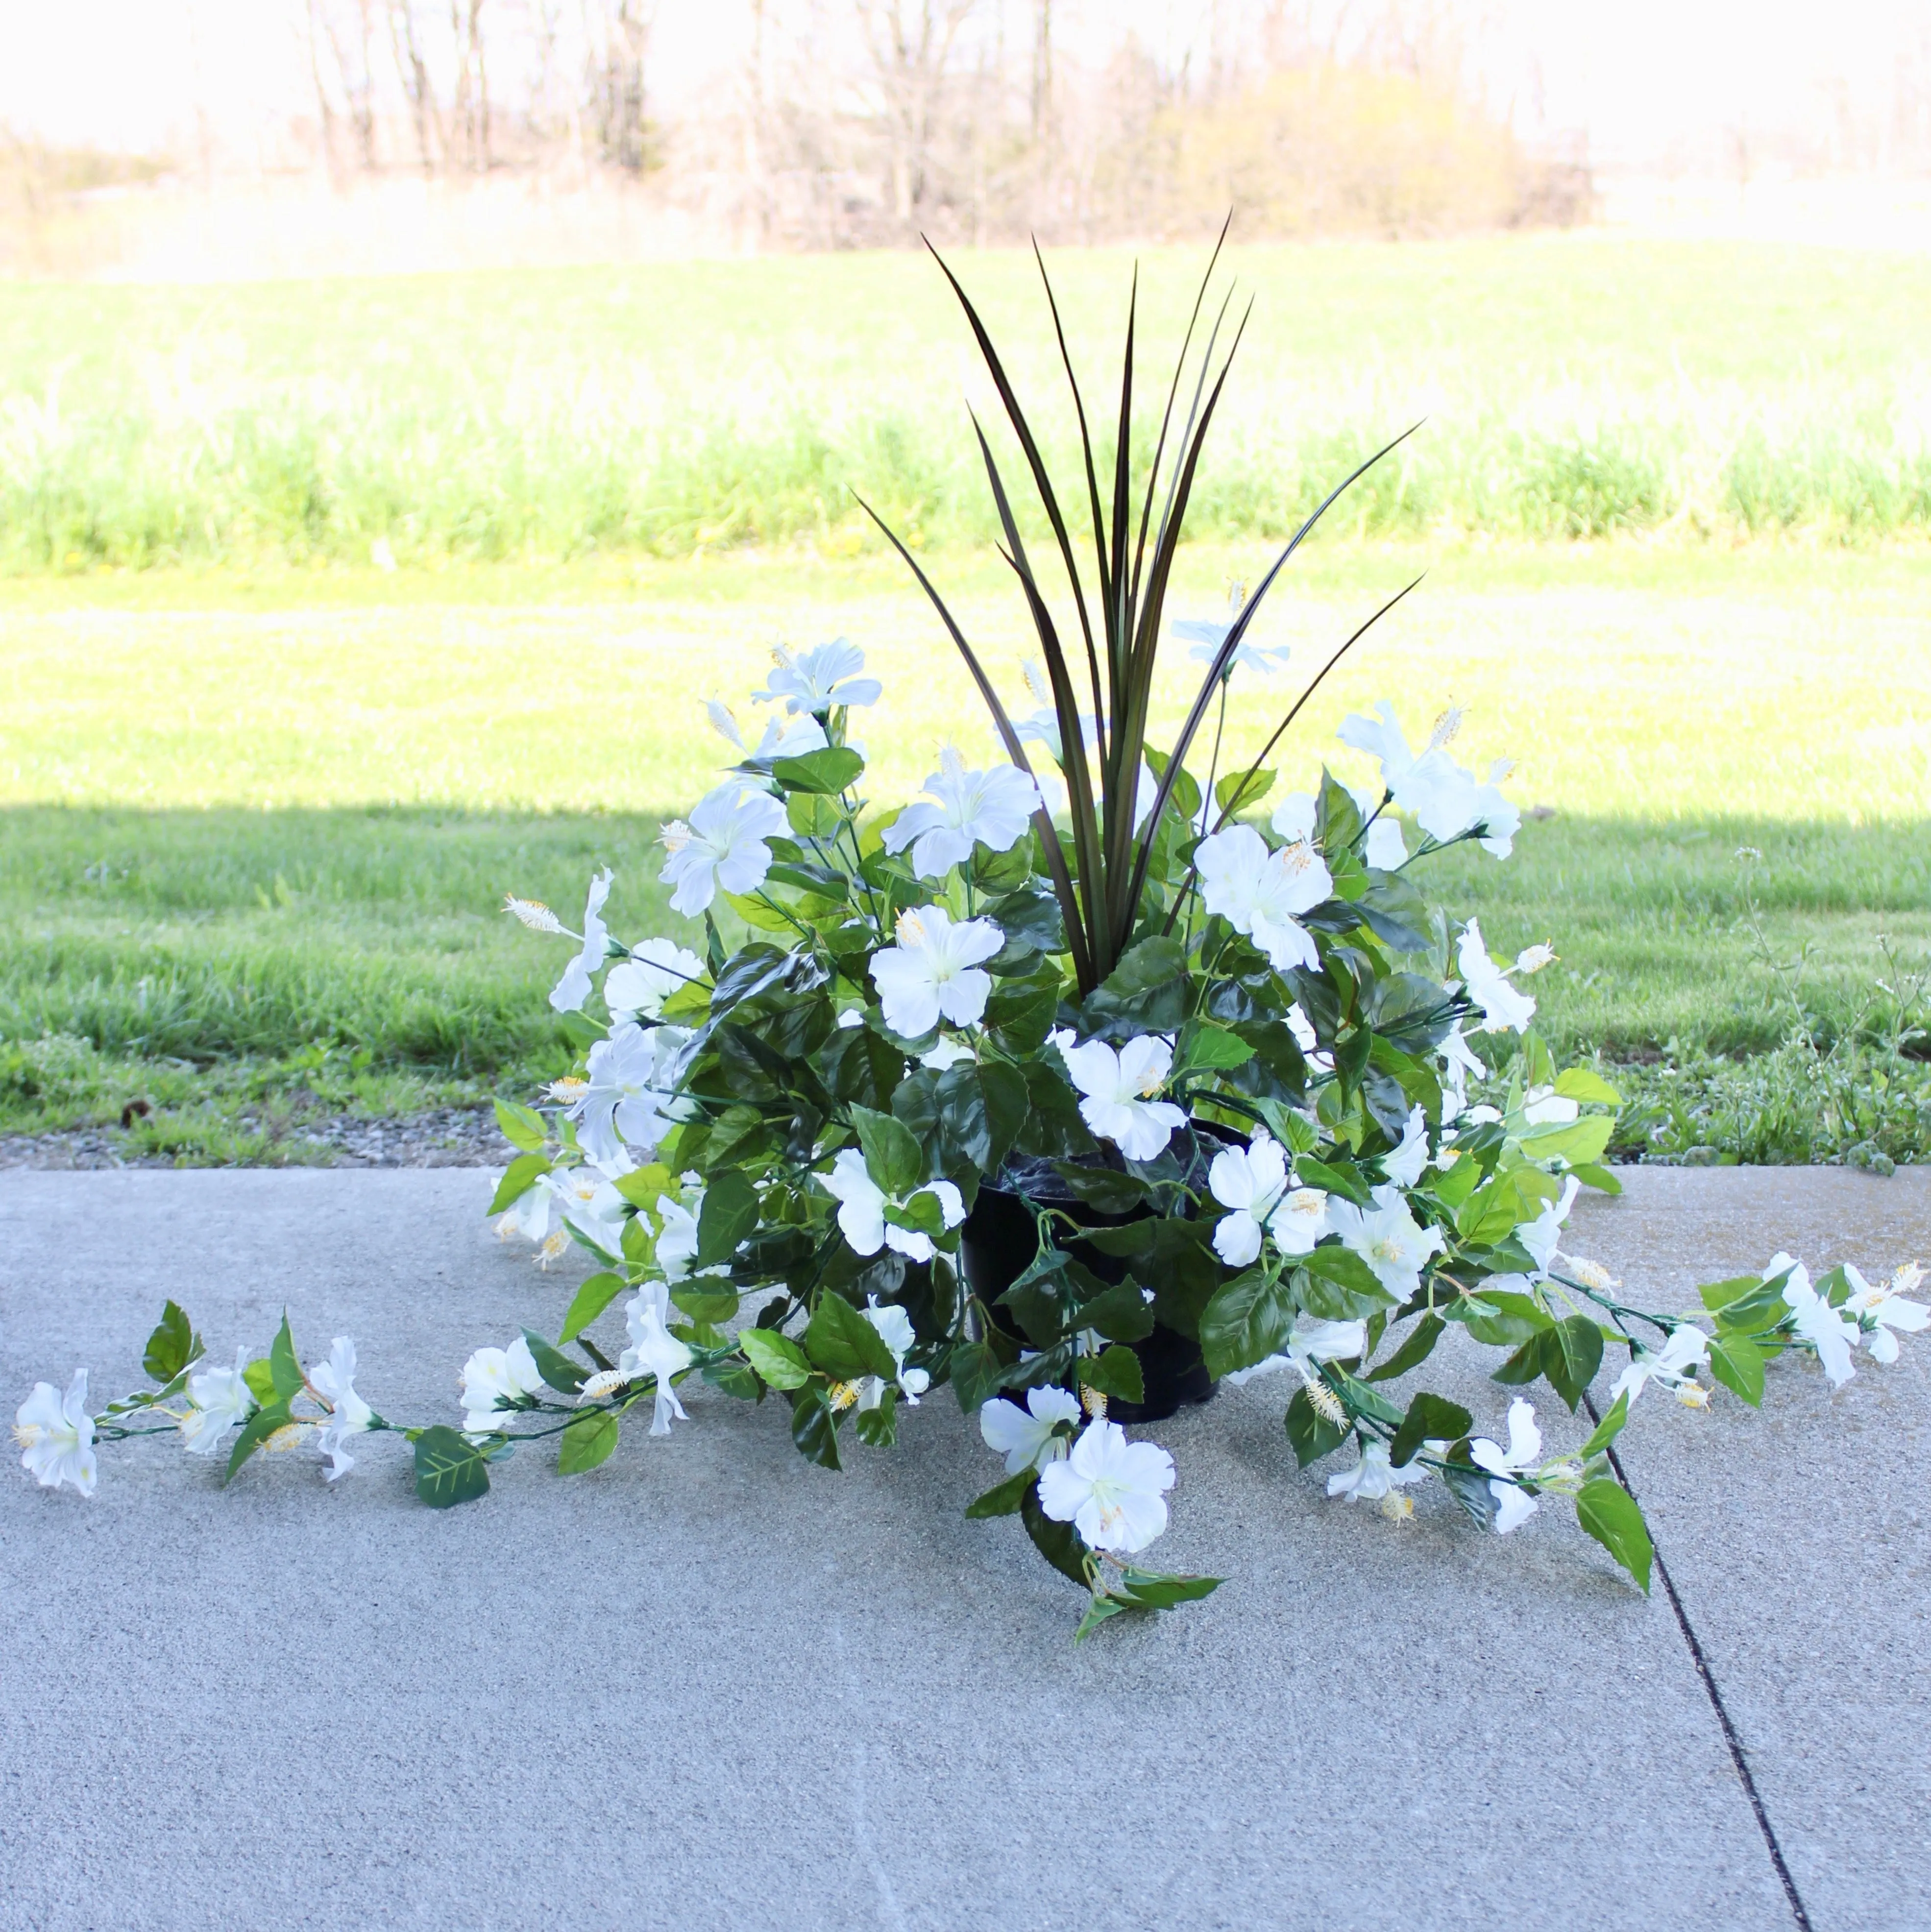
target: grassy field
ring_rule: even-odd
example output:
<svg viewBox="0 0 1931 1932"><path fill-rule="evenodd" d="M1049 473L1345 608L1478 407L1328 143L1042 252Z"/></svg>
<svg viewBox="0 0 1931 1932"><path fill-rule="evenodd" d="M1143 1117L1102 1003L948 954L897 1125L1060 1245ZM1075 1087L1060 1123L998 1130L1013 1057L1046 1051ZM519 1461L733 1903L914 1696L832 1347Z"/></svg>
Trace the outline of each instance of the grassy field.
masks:
<svg viewBox="0 0 1931 1932"><path fill-rule="evenodd" d="M991 737L935 621L883 563L748 559L652 566L622 595L594 577L493 571L334 581L327 604L286 580L238 592L227 579L170 575L16 591L5 620L10 696L0 758L0 1120L23 1125L113 1116L134 1096L161 1103L146 1141L203 1152L233 1151L235 1103L391 1108L522 1086L560 1060L542 1000L558 955L496 910L509 889L572 908L594 865L614 865L620 931L676 931L656 882L657 825L706 787L725 753L698 708L713 693L737 704L763 675L770 646L845 631L869 651L887 695L864 722L881 800L905 796L948 739L984 754ZM1447 551L1350 546L1314 557L1261 631L1311 668L1386 593L1431 562L1424 586L1337 671L1297 727L1281 784L1306 783L1329 751L1345 775L1370 769L1331 738L1343 713L1390 693L1419 733L1451 701L1467 710L1457 748L1465 760L1518 760L1512 790L1533 816L1510 862L1454 856L1452 892L1502 950L1553 938L1563 959L1536 983L1550 1032L1566 1048L1677 1062L1773 1048L1791 1026L1757 936L1781 962L1816 948L1803 994L1825 1032L1857 1010L1885 971L1882 939L1913 955L1930 949L1931 557L1890 553L1646 549L1626 545ZM965 620L1015 695L1021 640L999 566L964 554L939 562ZM1229 575L1254 574L1256 545L1190 551L1176 608L1212 610ZM1230 736L1255 746L1289 694L1288 682L1241 686ZM1176 656L1165 716L1177 710L1185 676Z"/></svg>
<svg viewBox="0 0 1931 1932"><path fill-rule="evenodd" d="M834 556L871 542L851 507L854 487L929 543L983 542L993 533L961 399L987 400L963 325L935 268L909 254L202 289L0 286L0 569L14 573L173 564L368 563L378 541L402 564L678 556L746 542L806 544ZM1423 416L1425 431L1351 500L1340 528L1355 537L1437 538L1446 531L1543 540L1647 530L1701 538L1798 529L1841 540L1931 527L1931 364L1924 334L1931 260L1811 248L1663 242L1586 233L1442 243L1237 248L1233 271L1256 304L1197 506L1196 533L1226 539L1283 532L1364 453ZM990 251L959 264L1063 452L1070 430L1030 260ZM1104 250L1056 261L1070 332L1092 388L1117 356L1131 257ZM1153 250L1144 261L1146 373L1162 374L1203 259L1197 251Z"/></svg>
<svg viewBox="0 0 1931 1932"><path fill-rule="evenodd" d="M887 702L864 723L881 801L907 796L948 740L984 754L990 733L932 616L851 509L856 484L912 532L1007 689L1020 694L1020 613L996 558L961 402L987 400L937 271L910 256L208 289L0 288L0 1130L112 1119L134 1098L157 1106L136 1141L199 1157L268 1154L306 1110L389 1111L526 1086L560 1058L542 998L557 958L495 910L509 889L572 907L594 865L614 864L621 928L666 931L653 841L722 760L698 700L744 701L774 645L849 634L887 681ZM1527 823L1512 862L1452 858L1451 892L1501 949L1553 938L1563 960L1536 984L1552 1037L1624 1065L1635 1144L1800 1159L1864 1144L1931 1155L1931 1074L1891 1056L1873 1117L1817 1088L1786 1039L1891 1024L1898 966L1931 944L1931 362L1923 331L1931 262L1833 250L1667 244L1591 235L1386 248L1323 246L1238 251L1234 268L1257 299L1170 608L1212 615L1317 494L1375 440L1425 414L1428 424L1300 558L1260 632L1307 668L1419 571L1428 580L1323 688L1283 758L1283 787L1311 778L1344 712L1392 694L1416 732L1460 704L1464 761L1512 757ZM1037 294L1023 258L986 254L962 263L1030 393L1049 393ZM1095 376L1116 344L1128 257L1101 251L1057 264L1076 351ZM1149 260L1148 342L1168 338L1199 258ZM1287 684L1240 688L1233 748L1258 744ZM1185 674L1176 653L1162 717L1177 715Z"/></svg>

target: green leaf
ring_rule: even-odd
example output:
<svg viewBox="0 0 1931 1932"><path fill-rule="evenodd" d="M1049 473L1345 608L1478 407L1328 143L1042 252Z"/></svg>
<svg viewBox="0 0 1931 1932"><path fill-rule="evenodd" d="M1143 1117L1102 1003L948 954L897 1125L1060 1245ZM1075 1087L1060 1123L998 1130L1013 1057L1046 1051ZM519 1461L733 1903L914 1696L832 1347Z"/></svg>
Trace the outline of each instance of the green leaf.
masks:
<svg viewBox="0 0 1931 1932"><path fill-rule="evenodd" d="M1131 1348L1116 1344L1104 1348L1098 1357L1081 1356L1076 1366L1077 1377L1082 1385L1095 1388L1110 1397L1131 1402L1143 1402L1146 1396L1140 1361Z"/></svg>
<svg viewBox="0 0 1931 1932"><path fill-rule="evenodd" d="M870 1448L890 1448L896 1443L897 1390L890 1386L883 1393L879 1403L869 1408L860 1408L857 1412L856 1430L860 1442Z"/></svg>
<svg viewBox="0 0 1931 1932"><path fill-rule="evenodd" d="M829 746L798 757L776 760L771 773L779 784L790 790L819 795L833 795L847 788L865 770L864 759L857 752L847 746Z"/></svg>
<svg viewBox="0 0 1931 1932"><path fill-rule="evenodd" d="M1527 1385L1543 1373L1545 1330L1533 1336L1518 1346L1491 1375L1491 1379L1505 1385Z"/></svg>
<svg viewBox="0 0 1931 1932"><path fill-rule="evenodd" d="M1606 1450L1626 1425L1629 1417L1629 1397L1626 1391L1618 1396L1614 1405L1603 1417L1578 1453L1584 1462Z"/></svg>
<svg viewBox="0 0 1931 1932"><path fill-rule="evenodd" d="M1020 1513L1026 1492L1037 1484L1038 1471L1029 1466L981 1494L967 1506L963 1514L969 1519L981 1520Z"/></svg>
<svg viewBox="0 0 1931 1932"><path fill-rule="evenodd" d="M1618 1106L1623 1103L1619 1092L1593 1072L1582 1068L1569 1068L1561 1072L1553 1084L1555 1095L1584 1102Z"/></svg>
<svg viewBox="0 0 1931 1932"><path fill-rule="evenodd" d="M746 1358L764 1382L774 1389L788 1391L803 1387L811 1378L812 1370L803 1350L791 1339L770 1330L754 1328L741 1330L736 1339Z"/></svg>
<svg viewBox="0 0 1931 1932"><path fill-rule="evenodd" d="M1154 1311L1138 1284L1130 1279L1107 1289L1104 1292L1080 1304L1074 1317L1080 1327L1095 1330L1111 1342L1128 1343L1143 1340L1152 1334L1155 1324Z"/></svg>
<svg viewBox="0 0 1931 1932"><path fill-rule="evenodd" d="M1623 1184L1611 1170L1597 1163L1585 1162L1572 1166L1571 1171L1584 1185L1613 1197L1620 1196L1623 1191Z"/></svg>
<svg viewBox="0 0 1931 1932"><path fill-rule="evenodd" d="M1397 1298L1386 1288L1362 1256L1343 1246L1332 1244L1319 1246L1296 1261L1300 1292L1308 1311L1325 1319L1347 1319L1363 1316L1394 1304Z"/></svg>
<svg viewBox="0 0 1931 1932"><path fill-rule="evenodd" d="M1394 1379L1412 1370L1428 1358L1446 1326L1440 1316L1431 1312L1424 1315L1398 1349L1392 1355L1369 1371L1364 1379L1372 1383Z"/></svg>
<svg viewBox="0 0 1931 1932"><path fill-rule="evenodd" d="M1704 1287L1699 1292L1706 1306L1716 1315L1721 1328L1755 1333L1773 1327L1788 1312L1788 1306L1782 1297L1789 1270L1766 1282L1753 1276L1741 1277Z"/></svg>
<svg viewBox="0 0 1931 1932"><path fill-rule="evenodd" d="M787 818L791 828L801 836L825 839L835 836L842 822L844 814L834 799L830 796L794 790L785 799Z"/></svg>
<svg viewBox="0 0 1931 1932"><path fill-rule="evenodd" d="M1124 1039L1146 1031L1167 1032L1177 1028L1187 1017L1186 952L1179 940L1164 935L1144 939L1128 949L1113 973L1083 1001L1083 1012L1107 1037Z"/></svg>
<svg viewBox="0 0 1931 1932"><path fill-rule="evenodd" d="M1653 1557L1653 1544L1638 1506L1627 1491L1611 1479L1600 1478L1584 1483L1575 1498L1578 1520L1581 1527L1605 1547L1647 1594Z"/></svg>
<svg viewBox="0 0 1931 1932"><path fill-rule="evenodd" d="M259 1404L265 1406L272 1404L277 1400L273 1376L267 1358L258 1358L246 1364L243 1372L244 1382Z"/></svg>
<svg viewBox="0 0 1931 1932"><path fill-rule="evenodd" d="M740 1299L737 1290L729 1287L718 1288L701 1278L681 1284L670 1291L670 1301L696 1322L710 1325L722 1322L737 1314Z"/></svg>
<svg viewBox="0 0 1931 1932"><path fill-rule="evenodd" d="M263 1442L291 1420L289 1401L263 1399L263 1404L245 1422L230 1454L226 1478L230 1480ZM251 1390L257 1393L255 1383L250 1382Z"/></svg>
<svg viewBox="0 0 1931 1932"><path fill-rule="evenodd" d="M694 1265L698 1268L728 1263L734 1258L739 1244L755 1229L760 1212L756 1186L741 1168L731 1168L710 1177L698 1215L698 1248Z"/></svg>
<svg viewBox="0 0 1931 1932"><path fill-rule="evenodd" d="M1054 1168L1075 1199L1104 1214L1126 1214L1154 1198L1156 1190L1143 1178L1104 1167L1086 1167L1070 1161L1054 1162Z"/></svg>
<svg viewBox="0 0 1931 1932"><path fill-rule="evenodd" d="M1203 1600L1221 1585L1224 1579L1210 1576L1146 1572L1129 1565L1123 1567L1119 1581L1111 1586L1110 1592L1136 1608L1169 1610L1183 1604Z"/></svg>
<svg viewBox="0 0 1931 1932"><path fill-rule="evenodd" d="M1569 1124L1536 1129L1524 1136L1521 1144L1524 1154L1538 1162L1558 1156L1572 1165L1597 1162L1606 1148L1616 1124L1614 1115L1605 1114L1584 1117Z"/></svg>
<svg viewBox="0 0 1931 1932"><path fill-rule="evenodd" d="M1227 1070L1242 1066L1254 1056L1254 1046L1227 1028L1209 1022L1191 1022L1181 1037L1175 1061L1175 1072Z"/></svg>
<svg viewBox="0 0 1931 1932"><path fill-rule="evenodd" d="M868 1375L893 1380L897 1371L892 1354L876 1330L853 1305L833 1291L824 1292L805 1332L803 1346L812 1363L834 1382L858 1380Z"/></svg>
<svg viewBox="0 0 1931 1932"><path fill-rule="evenodd" d="M1710 1339L1709 1347L1710 1370L1713 1377L1750 1406L1760 1408L1764 1390L1764 1356L1749 1336L1738 1332L1720 1332Z"/></svg>
<svg viewBox="0 0 1931 1932"><path fill-rule="evenodd" d="M147 1340L143 1364L145 1372L158 1383L169 1384L205 1353L205 1346L184 1311L170 1298L165 1302L161 1319Z"/></svg>
<svg viewBox="0 0 1931 1932"><path fill-rule="evenodd" d="M807 1462L835 1471L842 1468L836 1436L836 1419L822 1390L815 1386L798 1389L793 1398L792 1437L795 1448Z"/></svg>
<svg viewBox="0 0 1931 1932"><path fill-rule="evenodd" d="M574 1396L580 1391L589 1374L539 1336L525 1328L521 1333L545 1384L558 1393Z"/></svg>
<svg viewBox="0 0 1931 1932"><path fill-rule="evenodd" d="M1036 1483L1023 1492L1020 1511L1029 1534L1040 1552L1055 1569L1083 1588L1089 1588L1094 1567L1093 1558L1074 1526L1047 1516L1039 1504Z"/></svg>
<svg viewBox="0 0 1931 1932"><path fill-rule="evenodd" d="M1351 1431L1347 1425L1332 1423L1315 1410L1305 1386L1296 1390L1286 1412L1285 1426L1299 1467L1305 1468L1339 1447Z"/></svg>
<svg viewBox="0 0 1931 1932"><path fill-rule="evenodd" d="M569 1306L559 1340L560 1346L574 1341L623 1292L627 1284L621 1275L605 1270L590 1275L580 1285Z"/></svg>
<svg viewBox="0 0 1931 1932"><path fill-rule="evenodd" d="M617 1178L614 1184L620 1196L633 1205L655 1210L659 1198L672 1192L675 1180L669 1168L661 1162L654 1162L632 1170Z"/></svg>
<svg viewBox="0 0 1931 1932"><path fill-rule="evenodd" d="M871 1178L887 1196L902 1196L912 1192L927 1179L929 1158L906 1125L893 1115L855 1106L851 1111Z"/></svg>
<svg viewBox="0 0 1931 1932"><path fill-rule="evenodd" d="M305 1379L293 1342L287 1312L271 1348L269 1360L271 1380L275 1395L285 1401L291 1401L305 1387Z"/></svg>
<svg viewBox="0 0 1931 1932"><path fill-rule="evenodd" d="M575 1417L561 1432L558 1464L559 1474L567 1475L587 1472L607 1460L617 1447L620 1432L619 1420L614 1413L599 1408Z"/></svg>
<svg viewBox="0 0 1931 1932"><path fill-rule="evenodd" d="M1062 992L1056 974L1050 981L1026 980L1002 983L988 999L983 1024L1002 1050L1016 1054L1037 1052L1042 1046L1053 1024Z"/></svg>
<svg viewBox="0 0 1931 1932"><path fill-rule="evenodd" d="M950 1378L960 1408L968 1417L976 1414L984 1403L996 1394L1003 1385L1004 1366L990 1347L983 1342L968 1342L953 1349L950 1359Z"/></svg>
<svg viewBox="0 0 1931 1932"><path fill-rule="evenodd" d="M1473 1424L1471 1412L1460 1405L1425 1391L1416 1394L1388 1450L1390 1464L1398 1470L1411 1461L1425 1440L1436 1438L1452 1444L1464 1436Z"/></svg>
<svg viewBox="0 0 1931 1932"><path fill-rule="evenodd" d="M1489 1346L1505 1347L1529 1340L1553 1326L1553 1318L1529 1296L1511 1290L1478 1291L1474 1298L1461 1300L1452 1306L1452 1316L1461 1322L1476 1340Z"/></svg>
<svg viewBox="0 0 1931 1932"><path fill-rule="evenodd" d="M1215 801L1220 811L1231 818L1266 798L1278 774L1272 770L1258 770L1231 773L1219 779L1215 787Z"/></svg>
<svg viewBox="0 0 1931 1932"><path fill-rule="evenodd" d="M542 1177L551 1171L552 1163L542 1154L526 1152L512 1160L500 1181L487 1212L491 1214L502 1213L520 1198Z"/></svg>
<svg viewBox="0 0 1931 1932"><path fill-rule="evenodd" d="M1209 1372L1216 1378L1254 1365L1281 1348L1292 1327L1297 1309L1286 1278L1269 1279L1263 1270L1251 1268L1220 1288L1207 1304L1200 1318L1200 1341Z"/></svg>
<svg viewBox="0 0 1931 1932"><path fill-rule="evenodd" d="M1542 1359L1543 1374L1573 1413L1600 1366L1604 1345L1599 1327L1584 1316L1572 1315L1555 1324L1542 1339Z"/></svg>
<svg viewBox="0 0 1931 1932"><path fill-rule="evenodd" d="M549 1138L547 1126L541 1115L529 1107L497 1097L494 1101L495 1116L500 1131L511 1144L527 1154L542 1152Z"/></svg>
<svg viewBox="0 0 1931 1932"><path fill-rule="evenodd" d="M480 1450L452 1427L438 1424L422 1431L414 1442L415 1484L418 1497L430 1507L441 1509L480 1498L490 1488L487 1461Z"/></svg>
<svg viewBox="0 0 1931 1932"><path fill-rule="evenodd" d="M1076 1645L1083 1641L1092 1631L1106 1622L1135 1607L1121 1598L1103 1590L1097 1590L1092 1594L1074 1635Z"/></svg>
<svg viewBox="0 0 1931 1932"><path fill-rule="evenodd" d="M1303 1155L1295 1162L1296 1179L1299 1186L1319 1188L1328 1192L1337 1194L1358 1205L1366 1206L1370 1200L1370 1190L1352 1165L1344 1167L1324 1162Z"/></svg>

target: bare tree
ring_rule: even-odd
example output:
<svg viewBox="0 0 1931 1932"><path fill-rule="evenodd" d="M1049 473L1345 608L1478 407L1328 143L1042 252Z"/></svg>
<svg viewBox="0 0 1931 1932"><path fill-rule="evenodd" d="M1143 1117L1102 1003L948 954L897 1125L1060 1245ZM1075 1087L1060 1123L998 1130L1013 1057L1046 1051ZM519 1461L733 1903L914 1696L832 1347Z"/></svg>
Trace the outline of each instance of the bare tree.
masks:
<svg viewBox="0 0 1931 1932"><path fill-rule="evenodd" d="M482 21L484 0L450 0L452 32L456 49L456 73L451 116L468 166L478 172L487 172L491 163L490 105Z"/></svg>
<svg viewBox="0 0 1931 1932"><path fill-rule="evenodd" d="M445 136L416 11L416 0L389 0L388 10L392 58L413 122L421 166L425 175L434 172L438 157L445 149Z"/></svg>
<svg viewBox="0 0 1931 1932"><path fill-rule="evenodd" d="M641 175L653 161L646 112L646 60L649 37L655 21L656 0L583 0L584 23L590 67L588 80L594 118L605 158L629 172Z"/></svg>
<svg viewBox="0 0 1931 1932"><path fill-rule="evenodd" d="M889 144L893 209L901 228L913 230L929 202L934 148L951 56L960 29L977 8L979 0L856 0L877 86L881 96Z"/></svg>

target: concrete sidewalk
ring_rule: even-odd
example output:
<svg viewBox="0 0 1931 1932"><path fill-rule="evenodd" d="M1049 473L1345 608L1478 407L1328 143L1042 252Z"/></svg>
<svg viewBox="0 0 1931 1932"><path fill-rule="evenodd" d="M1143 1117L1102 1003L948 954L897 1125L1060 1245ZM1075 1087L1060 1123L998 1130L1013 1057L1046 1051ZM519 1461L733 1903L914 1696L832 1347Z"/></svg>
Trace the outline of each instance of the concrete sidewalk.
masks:
<svg viewBox="0 0 1931 1932"><path fill-rule="evenodd" d="M1667 1592L1644 1601L1556 1507L1506 1539L1476 1535L1435 1485L1406 1527L1323 1496L1320 1472L1298 1474L1265 1382L1155 1429L1181 1471L1161 1563L1229 1576L1215 1598L1155 1623L1123 1619L1074 1650L1078 1594L1036 1559L1016 1522L966 1522L959 1511L999 1471L945 1394L906 1416L899 1444L831 1476L796 1458L781 1413L700 1390L668 1441L633 1432L601 1471L562 1481L545 1452L519 1454L481 1504L441 1514L415 1503L399 1439L366 1439L352 1475L329 1489L311 1451L253 1462L230 1491L165 1438L106 1453L96 1498L44 1494L10 1465L0 1494L11 1627L1 1678L0 1927L22 1928L1788 1928L1801 1922L1772 1858L1773 1838L1816 1932L1931 1924L1925 1455L1931 1444L1931 1348L1830 1394L1812 1368L1773 1364L1767 1414L1645 1400L1626 1457L1707 1671L1755 1777L1761 1820ZM456 1420L456 1371L472 1347L557 1323L580 1269L542 1275L488 1233L485 1174L454 1171L0 1174L0 1396L91 1366L96 1405L129 1383L164 1294L186 1305L218 1358L268 1343L285 1303L305 1358L353 1334L368 1399L396 1418ZM1623 1201L1579 1208L1573 1245L1635 1284L1676 1292L1789 1247L1815 1264L1931 1256L1931 1174L1641 1171ZM1428 1375L1494 1426L1507 1402L1471 1360ZM1553 1448L1587 1427L1538 1398Z"/></svg>

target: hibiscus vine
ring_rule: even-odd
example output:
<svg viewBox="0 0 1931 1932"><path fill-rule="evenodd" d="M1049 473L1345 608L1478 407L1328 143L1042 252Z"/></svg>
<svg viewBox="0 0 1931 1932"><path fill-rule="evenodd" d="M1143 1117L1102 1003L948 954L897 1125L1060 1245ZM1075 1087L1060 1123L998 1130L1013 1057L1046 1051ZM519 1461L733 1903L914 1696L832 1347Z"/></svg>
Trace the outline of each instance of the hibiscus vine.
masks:
<svg viewBox="0 0 1931 1932"><path fill-rule="evenodd" d="M884 694L850 643L776 653L755 743L722 704L707 707L732 758L724 780L663 831L662 879L686 934L621 941L605 919L614 874L596 874L577 931L539 902L512 896L509 914L574 946L549 998L578 1058L570 1074L497 1109L515 1149L489 1210L546 1268L574 1246L596 1264L544 1322L472 1354L461 1372L461 1418L392 1421L359 1394L351 1339L304 1367L286 1318L266 1354L219 1365L172 1302L146 1346L148 1385L90 1413L86 1370L29 1395L14 1427L24 1466L43 1485L94 1492L98 1444L167 1432L236 1478L259 1456L312 1443L338 1478L365 1436L405 1437L422 1500L445 1508L479 1498L518 1442L554 1438L565 1475L607 1463L635 1418L665 1434L698 1393L783 1406L800 1455L836 1470L852 1449L886 1450L932 1390L947 1385L1005 1473L966 1508L972 1519L1016 1516L1041 1556L1087 1594L1079 1631L1203 1598L1219 1580L1149 1570L1138 1559L1166 1530L1179 1472L1166 1448L1127 1432L1223 1386L1286 1387L1285 1438L1302 1468L1353 1446L1326 1489L1404 1521L1434 1482L1479 1527L1512 1534L1554 1498L1646 1589L1652 1545L1614 1447L1647 1390L1707 1408L1714 1385L1754 1406L1779 1355L1813 1358L1835 1385L1931 1322L1914 1267L1875 1283L1845 1264L1815 1280L1792 1257L1702 1289L1698 1310L1648 1309L1564 1241L1579 1190L1619 1190L1604 1160L1620 1096L1587 1068L1559 1069L1533 1026L1547 944L1505 962L1422 887L1428 857L1467 843L1506 860L1519 824L1498 764L1479 777L1452 756L1452 713L1417 748L1387 703L1341 724L1341 746L1376 770L1280 796L1265 760L1340 652L1321 668L1248 767L1219 771L1233 680L1278 672L1287 654L1250 637L1261 602L1315 518L1226 617L1171 625L1206 668L1171 744L1150 742L1167 584L1203 441L1227 380L1222 302L1180 412L1205 281L1137 497L1131 313L1109 500L1057 316L1053 320L1080 420L1095 596L1086 598L1069 520L984 323L959 290L1071 587L1080 636L1060 638L984 432L978 445L1044 667L1027 667L1035 711L1009 710L943 599L905 552L987 704L1005 758L979 768L948 747L914 802L881 808L849 723ZM1495 1384L1596 1408L1579 1444L1551 1452L1527 1394L1488 1435L1465 1404L1408 1383L1443 1349L1496 1351ZM1189 766L1212 712L1204 781Z"/></svg>

